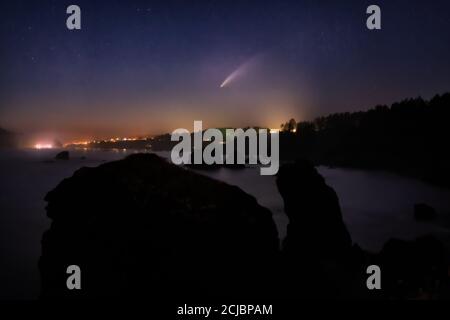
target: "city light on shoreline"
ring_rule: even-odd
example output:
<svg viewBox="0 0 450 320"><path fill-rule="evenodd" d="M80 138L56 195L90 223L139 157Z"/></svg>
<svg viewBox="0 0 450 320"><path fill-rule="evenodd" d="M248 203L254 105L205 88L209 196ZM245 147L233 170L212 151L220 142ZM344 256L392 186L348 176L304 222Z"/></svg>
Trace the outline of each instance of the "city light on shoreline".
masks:
<svg viewBox="0 0 450 320"><path fill-rule="evenodd" d="M124 137L122 138L118 137L114 137L116 138L112 138L100 140L96 139L92 140L76 141L69 142L64 144L64 147L78 145L78 146L82 145L85 146L95 144L106 143L127 142L135 141L140 140L145 140L149 138L135 137Z"/></svg>
<svg viewBox="0 0 450 320"><path fill-rule="evenodd" d="M53 145L52 144L44 143L38 143L34 145L34 148L37 149L52 149L53 147Z"/></svg>

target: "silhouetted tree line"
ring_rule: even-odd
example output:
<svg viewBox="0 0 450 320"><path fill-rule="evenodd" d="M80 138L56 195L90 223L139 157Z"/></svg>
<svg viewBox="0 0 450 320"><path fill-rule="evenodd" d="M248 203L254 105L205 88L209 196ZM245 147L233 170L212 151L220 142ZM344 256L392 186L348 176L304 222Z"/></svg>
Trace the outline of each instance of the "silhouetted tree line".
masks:
<svg viewBox="0 0 450 320"><path fill-rule="evenodd" d="M318 164L379 169L385 169L425 179L438 184L450 186L450 153L448 152L450 132L449 120L450 116L450 92L442 95L437 95L428 101L421 98L409 99L394 103L390 107L386 105L379 105L367 111L339 113L317 118L313 121L296 122L292 119L281 126L280 143L281 159L290 159L298 157L306 157Z"/></svg>

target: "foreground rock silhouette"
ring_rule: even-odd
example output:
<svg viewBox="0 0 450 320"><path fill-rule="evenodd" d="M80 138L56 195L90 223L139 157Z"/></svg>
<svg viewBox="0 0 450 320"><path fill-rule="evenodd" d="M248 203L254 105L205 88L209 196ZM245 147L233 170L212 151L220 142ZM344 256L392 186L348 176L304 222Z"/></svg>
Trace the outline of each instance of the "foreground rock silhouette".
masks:
<svg viewBox="0 0 450 320"><path fill-rule="evenodd" d="M450 297L448 254L441 242L431 237L425 237L415 241L389 240L379 254L366 252L353 243L343 220L338 198L335 192L309 162L302 160L281 167L276 182L284 203L289 222L287 235L280 250L277 232L270 211L258 205L255 199L238 188L168 163L154 154L137 154L120 161L110 162L95 168L81 168L72 177L63 181L47 195L47 213L52 222L51 228L43 235L40 265L43 298L155 297L159 299L198 299L216 301L223 298L280 298L285 299L314 298L405 299ZM366 268L371 264L379 265L382 271L382 290L369 291L366 286ZM82 290L68 290L66 286L66 267L74 264L80 266L82 273Z"/></svg>
<svg viewBox="0 0 450 320"><path fill-rule="evenodd" d="M450 298L450 287L449 274L450 270L447 257L444 246L441 242L430 236L425 236L412 241L405 241L397 239L390 239L384 246L377 258L380 266L384 271L383 276L385 285L384 286L385 294L387 298L400 299L429 299Z"/></svg>
<svg viewBox="0 0 450 320"><path fill-rule="evenodd" d="M346 255L351 248L352 242L349 232L344 224L338 198L334 190L326 184L324 179L317 171L314 166L305 160L300 160L294 163L282 166L277 177L277 185L280 193L284 201L284 208L285 212L289 218L287 237L284 244L284 252L312 249L313 253L320 249L321 254L325 253L328 255L339 257ZM315 229L310 227L320 227L320 230Z"/></svg>
<svg viewBox="0 0 450 320"><path fill-rule="evenodd" d="M42 297L72 298L121 297L195 298L240 297L266 296L271 294L271 275L279 244L277 232L270 211L258 205L255 199L238 188L170 164L153 154L137 154L120 161L107 163L95 168L83 168L75 172L72 177L64 180L46 196L48 217L52 220L51 228L43 235L40 265L42 284ZM66 290L66 267L74 264L80 266L82 274L82 290Z"/></svg>
<svg viewBox="0 0 450 320"><path fill-rule="evenodd" d="M317 171L312 164L305 160L298 160L294 163L288 164L281 167L278 174L276 183L284 202L284 209L289 219L287 234L282 250L282 267L285 271L285 293L289 297L308 297L317 298L321 297L336 298L350 297L356 290L358 286L362 289L362 271L364 255L361 249L352 246L352 240L343 220L338 198L334 190L326 184L323 178Z"/></svg>
<svg viewBox="0 0 450 320"><path fill-rule="evenodd" d="M56 160L69 160L70 158L70 156L69 151L62 151L58 153L55 157Z"/></svg>
<svg viewBox="0 0 450 320"><path fill-rule="evenodd" d="M288 298L347 298L370 299L437 299L450 297L450 287L448 253L442 243L430 235L411 241L392 239L386 243L380 253L371 253L363 251L357 244L352 244L351 238L343 221L339 202L335 191L328 186L312 164L305 160L299 160L281 167L277 179L277 186L284 201L285 211L289 218L288 232L282 248L282 260L281 267L285 270L283 291ZM366 284L367 277L366 268L374 264L381 267L382 290L368 290Z"/></svg>
<svg viewBox="0 0 450 320"><path fill-rule="evenodd" d="M414 205L414 216L416 220L429 221L435 219L437 216L436 210L432 207L426 204L422 203L418 203Z"/></svg>

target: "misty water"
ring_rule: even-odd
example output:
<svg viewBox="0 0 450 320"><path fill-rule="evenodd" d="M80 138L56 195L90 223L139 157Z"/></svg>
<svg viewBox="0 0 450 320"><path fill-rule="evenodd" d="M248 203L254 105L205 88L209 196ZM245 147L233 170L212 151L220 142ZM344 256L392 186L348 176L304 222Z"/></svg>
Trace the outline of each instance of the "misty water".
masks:
<svg viewBox="0 0 450 320"><path fill-rule="evenodd" d="M0 151L0 298L34 298L38 296L40 288L38 266L42 233L50 227L50 220L46 217L44 196L63 179L72 175L74 171L83 166L96 166L107 161L118 160L133 152L124 150L105 151L83 150L71 151L71 159L67 161L52 161L58 150L30 150ZM320 167L319 171L325 178L327 183L335 189L339 197L344 219L354 241L366 250L377 251L390 237L409 239L432 233L449 244L450 234L445 217L450 217L450 190L439 188L417 180L383 172L342 169L333 169ZM248 168L243 170L220 169L215 171L202 171L201 173L237 186L246 192L255 196L259 203L271 210L281 238L285 237L287 218L283 212L283 204L275 184L275 177L259 175L259 168ZM439 215L437 221L430 223L416 222L413 216L413 205L419 202L423 202L435 207ZM166 158L169 153L158 153ZM321 231L317 229L317 236L320 237Z"/></svg>

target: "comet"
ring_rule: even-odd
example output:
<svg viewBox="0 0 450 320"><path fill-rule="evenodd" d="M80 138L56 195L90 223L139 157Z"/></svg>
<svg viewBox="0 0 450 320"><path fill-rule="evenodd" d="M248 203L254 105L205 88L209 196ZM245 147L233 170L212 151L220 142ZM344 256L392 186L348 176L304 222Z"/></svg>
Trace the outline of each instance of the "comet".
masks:
<svg viewBox="0 0 450 320"><path fill-rule="evenodd" d="M233 82L245 75L251 68L253 66L259 61L260 55L258 55L253 57L246 61L242 64L230 74L227 76L220 86L220 88L224 88L228 86Z"/></svg>
<svg viewBox="0 0 450 320"><path fill-rule="evenodd" d="M228 76L223 82L220 86L220 88L224 88L226 86L232 81L236 78L241 74L243 73L243 68L241 67L239 67Z"/></svg>

